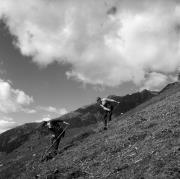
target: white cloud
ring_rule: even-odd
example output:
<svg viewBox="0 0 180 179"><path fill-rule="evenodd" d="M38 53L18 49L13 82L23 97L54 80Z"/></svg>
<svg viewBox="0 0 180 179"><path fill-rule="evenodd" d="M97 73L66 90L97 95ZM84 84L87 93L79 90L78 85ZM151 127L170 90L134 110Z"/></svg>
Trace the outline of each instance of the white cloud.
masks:
<svg viewBox="0 0 180 179"><path fill-rule="evenodd" d="M0 123L0 133L5 132L7 130L12 128L16 126L18 124L14 121L12 120L14 119L5 116L1 116Z"/></svg>
<svg viewBox="0 0 180 179"><path fill-rule="evenodd" d="M18 104L29 104L33 101L32 97L27 96L23 91L19 90L15 90L15 94L17 95L17 99L16 99Z"/></svg>
<svg viewBox="0 0 180 179"><path fill-rule="evenodd" d="M142 86L146 85L146 77L153 75L149 73L157 73L162 75L166 75L168 79L177 69L180 64L180 3L176 0L169 1L167 0L160 0L156 1L148 0L127 1L121 0L118 1L112 0L107 1L103 0L63 0L59 1L55 0L50 1L48 0L0 0L0 17L4 19L12 35L16 37L15 45L18 46L22 54L33 57L33 61L41 65L45 66L56 61L60 63L67 63L72 65L72 69L66 73L67 76L86 83L103 85L108 86L116 86L127 81L132 81L136 84ZM19 102L25 100L20 97Z"/></svg>
<svg viewBox="0 0 180 179"><path fill-rule="evenodd" d="M39 106L38 109L41 110L48 112L57 114L61 116L62 115L66 114L68 111L64 108L57 109L57 108L50 106L46 107L42 106Z"/></svg>
<svg viewBox="0 0 180 179"><path fill-rule="evenodd" d="M64 108L60 109L59 108L58 112L60 115L64 115L68 113L68 111Z"/></svg>
<svg viewBox="0 0 180 179"><path fill-rule="evenodd" d="M49 106L50 107L46 107L43 109L49 112L53 112L54 113L55 112L56 114L57 110L55 107Z"/></svg>
<svg viewBox="0 0 180 179"><path fill-rule="evenodd" d="M48 121L52 119L53 118L49 115L45 115L41 118L43 119L37 120L34 122L39 122Z"/></svg>
<svg viewBox="0 0 180 179"><path fill-rule="evenodd" d="M35 121L36 122L48 121L52 119L63 115L69 112L64 108L58 109L54 107L50 106L47 107L43 106L39 106L38 105L37 110L43 111L44 112L42 113L47 112L51 114L44 114L42 118Z"/></svg>
<svg viewBox="0 0 180 179"><path fill-rule="evenodd" d="M28 114L34 114L38 112L35 110L35 109L23 108L20 110Z"/></svg>
<svg viewBox="0 0 180 179"><path fill-rule="evenodd" d="M144 83L144 87L142 87L142 89L157 90L161 88L167 83L168 79L168 78L167 76L160 73L156 73L154 72L150 74L147 79Z"/></svg>
<svg viewBox="0 0 180 179"><path fill-rule="evenodd" d="M25 110L24 107L25 106L26 106L33 102L33 98L24 93L22 90L12 88L10 82L0 79L0 112L6 113L13 112L21 111Z"/></svg>

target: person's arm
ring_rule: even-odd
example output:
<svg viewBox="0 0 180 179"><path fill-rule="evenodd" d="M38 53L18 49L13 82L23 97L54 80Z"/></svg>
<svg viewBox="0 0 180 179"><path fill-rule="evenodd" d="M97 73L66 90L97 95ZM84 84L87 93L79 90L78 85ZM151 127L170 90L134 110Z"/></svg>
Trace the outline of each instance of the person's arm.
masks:
<svg viewBox="0 0 180 179"><path fill-rule="evenodd" d="M63 124L67 126L67 125L71 125L70 124L62 120L58 122L58 127L60 127L60 129L63 125Z"/></svg>
<svg viewBox="0 0 180 179"><path fill-rule="evenodd" d="M117 101L109 98L105 98L103 99L110 102L114 102L119 104L120 102Z"/></svg>
<svg viewBox="0 0 180 179"><path fill-rule="evenodd" d="M64 121L62 122L66 125L70 125L70 124Z"/></svg>
<svg viewBox="0 0 180 179"><path fill-rule="evenodd" d="M105 107L106 106L100 105L104 110L109 111L110 111L110 109Z"/></svg>

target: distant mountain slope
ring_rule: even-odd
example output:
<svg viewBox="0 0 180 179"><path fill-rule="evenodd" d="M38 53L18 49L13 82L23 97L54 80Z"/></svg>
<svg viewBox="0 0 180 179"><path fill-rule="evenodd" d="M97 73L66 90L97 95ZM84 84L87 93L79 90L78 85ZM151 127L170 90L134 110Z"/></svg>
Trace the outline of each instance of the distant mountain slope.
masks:
<svg viewBox="0 0 180 179"><path fill-rule="evenodd" d="M180 82L173 82L175 83L171 83L164 87L159 93L163 93L167 92L168 93L172 93L178 91L179 89Z"/></svg>
<svg viewBox="0 0 180 179"><path fill-rule="evenodd" d="M0 135L0 152L4 152L8 153L12 151L16 148L18 147L26 141L28 140L29 135L31 135L32 134L39 124L35 123L31 123L23 125L12 129L5 132Z"/></svg>
<svg viewBox="0 0 180 179"><path fill-rule="evenodd" d="M134 178L134 179L157 178L167 179L172 178L176 179L180 178L180 143L179 139L180 135L180 123L179 119L180 115L180 84L176 84L171 86L157 96L130 111L125 115L118 117L110 123L109 129L106 131L98 132L90 135L80 142L74 140L74 145L70 145L64 152L56 156L56 158L47 162L39 163L37 161L29 162L25 172L21 173L21 178L31 178L37 174L39 174L41 178L49 177L64 178L95 178L110 179L121 178L125 179Z"/></svg>
<svg viewBox="0 0 180 179"><path fill-rule="evenodd" d="M155 96L158 95L158 92L156 92L152 91L144 90L143 91L131 94L132 95L127 95L123 97L115 96L109 96L109 97L118 101L120 101L120 104L115 108L114 115L117 116L121 114L122 113L124 113L137 106L141 104Z"/></svg>

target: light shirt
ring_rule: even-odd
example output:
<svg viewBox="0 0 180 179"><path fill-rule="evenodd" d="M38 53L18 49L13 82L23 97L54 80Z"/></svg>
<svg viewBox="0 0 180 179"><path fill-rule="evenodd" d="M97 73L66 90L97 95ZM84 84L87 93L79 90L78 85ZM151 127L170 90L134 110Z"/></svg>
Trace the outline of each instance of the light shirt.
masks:
<svg viewBox="0 0 180 179"><path fill-rule="evenodd" d="M103 106L106 104L107 100L106 98L102 98L101 101Z"/></svg>

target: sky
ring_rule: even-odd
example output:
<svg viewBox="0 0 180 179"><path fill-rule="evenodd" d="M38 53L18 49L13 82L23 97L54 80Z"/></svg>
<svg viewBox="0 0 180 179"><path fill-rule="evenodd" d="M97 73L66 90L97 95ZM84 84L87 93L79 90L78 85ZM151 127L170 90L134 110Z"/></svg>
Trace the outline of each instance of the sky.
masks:
<svg viewBox="0 0 180 179"><path fill-rule="evenodd" d="M145 89L154 90L159 90L167 84L176 81L176 76L179 71L180 61L180 1L176 0L135 0L45 0L0 0L0 133L15 126L30 122L36 122L53 118L58 117L85 105L94 103L97 96L105 97L112 94L121 96L130 93Z"/></svg>

